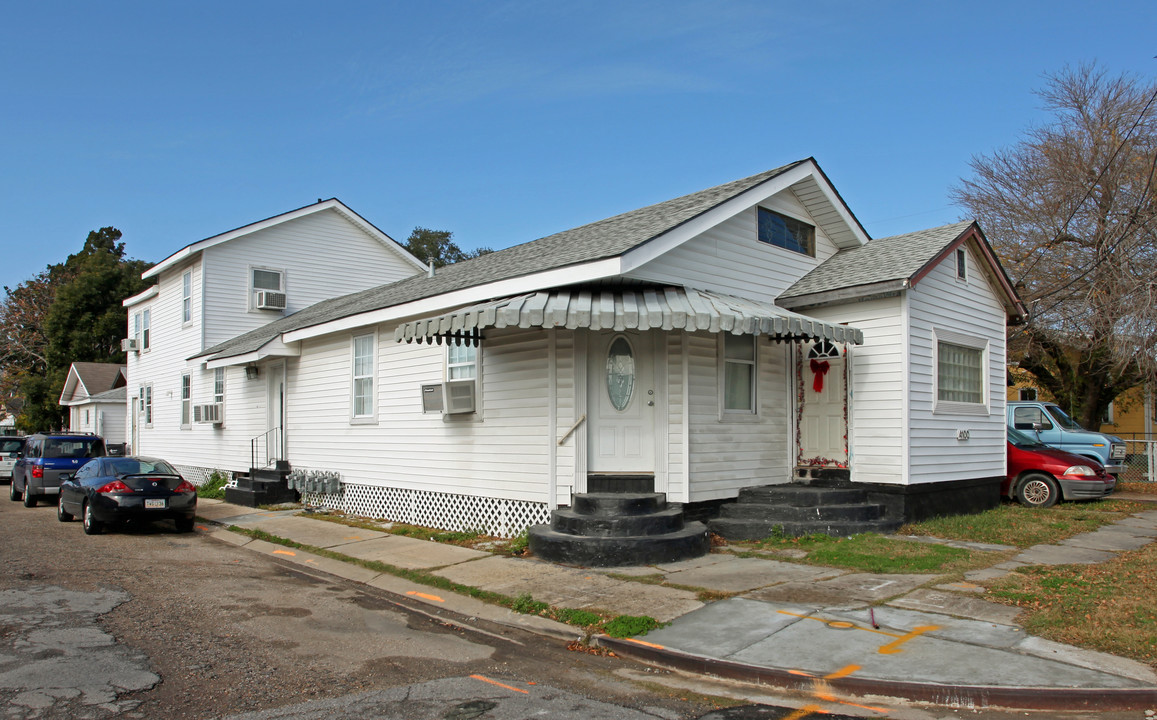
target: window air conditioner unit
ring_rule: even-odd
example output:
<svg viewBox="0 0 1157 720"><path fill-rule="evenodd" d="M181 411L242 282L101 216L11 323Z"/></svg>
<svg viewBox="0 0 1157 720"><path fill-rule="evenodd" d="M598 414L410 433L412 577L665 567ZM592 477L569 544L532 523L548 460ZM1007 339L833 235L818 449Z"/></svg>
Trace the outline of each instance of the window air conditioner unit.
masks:
<svg viewBox="0 0 1157 720"><path fill-rule="evenodd" d="M422 405L423 413L465 414L475 412L476 408L475 393L475 383L474 379L449 381L442 383L421 385Z"/></svg>
<svg viewBox="0 0 1157 720"><path fill-rule="evenodd" d="M475 383L474 379L446 381L443 385L443 413L448 414L475 413Z"/></svg>
<svg viewBox="0 0 1157 720"><path fill-rule="evenodd" d="M136 338L125 338L121 340L121 350L124 352L136 352L139 350L138 346L138 342Z"/></svg>
<svg viewBox="0 0 1157 720"><path fill-rule="evenodd" d="M223 421L223 406L219 403L212 403L210 404L200 404L193 407L194 422L201 423L221 424Z"/></svg>
<svg viewBox="0 0 1157 720"><path fill-rule="evenodd" d="M263 310L283 310L287 308L286 293L264 290L257 292L256 308Z"/></svg>

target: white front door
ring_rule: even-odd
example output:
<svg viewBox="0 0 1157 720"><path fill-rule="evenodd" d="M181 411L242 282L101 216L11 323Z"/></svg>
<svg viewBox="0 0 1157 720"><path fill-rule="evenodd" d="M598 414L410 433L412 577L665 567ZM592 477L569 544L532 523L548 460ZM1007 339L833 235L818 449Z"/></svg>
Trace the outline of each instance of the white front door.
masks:
<svg viewBox="0 0 1157 720"><path fill-rule="evenodd" d="M285 459L285 439L285 366L283 362L270 364L267 373L267 427L266 442L267 462L271 463L275 460Z"/></svg>
<svg viewBox="0 0 1157 720"><path fill-rule="evenodd" d="M625 332L592 333L588 349L588 442L589 454L588 471L598 473L654 473L655 404L654 371L654 339L651 333Z"/></svg>
<svg viewBox="0 0 1157 720"><path fill-rule="evenodd" d="M810 346L802 364L801 391L802 404L800 436L800 464L816 466L847 465L846 440L846 413L845 360L837 346L827 341L822 341Z"/></svg>

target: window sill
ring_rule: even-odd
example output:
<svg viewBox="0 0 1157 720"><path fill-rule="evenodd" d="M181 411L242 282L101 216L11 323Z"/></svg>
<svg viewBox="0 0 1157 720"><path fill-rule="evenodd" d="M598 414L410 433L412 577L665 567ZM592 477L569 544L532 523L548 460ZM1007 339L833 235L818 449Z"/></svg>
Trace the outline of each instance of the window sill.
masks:
<svg viewBox="0 0 1157 720"><path fill-rule="evenodd" d="M378 423L376 416L369 416L365 417L356 417L350 418L349 425L377 425Z"/></svg>
<svg viewBox="0 0 1157 720"><path fill-rule="evenodd" d="M990 408L986 405L982 404L967 403L943 401L933 403L933 414L944 415L950 414L959 415L987 416L991 414Z"/></svg>

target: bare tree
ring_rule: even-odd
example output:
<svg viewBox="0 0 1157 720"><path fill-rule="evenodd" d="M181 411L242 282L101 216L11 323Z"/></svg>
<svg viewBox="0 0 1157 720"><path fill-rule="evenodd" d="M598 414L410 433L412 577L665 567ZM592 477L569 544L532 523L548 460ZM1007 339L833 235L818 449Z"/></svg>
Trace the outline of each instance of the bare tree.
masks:
<svg viewBox="0 0 1157 720"><path fill-rule="evenodd" d="M1010 334L1010 361L1015 361L1086 426L1096 427L1110 402L1121 392L1157 375L1157 194L1154 175L1157 166L1157 86L1127 75L1112 76L1093 63L1046 76L1047 85L1036 93L1053 116L1049 124L1029 129L1014 146L970 161L974 175L952 189L953 198L980 221L1030 309L1028 322Z"/></svg>

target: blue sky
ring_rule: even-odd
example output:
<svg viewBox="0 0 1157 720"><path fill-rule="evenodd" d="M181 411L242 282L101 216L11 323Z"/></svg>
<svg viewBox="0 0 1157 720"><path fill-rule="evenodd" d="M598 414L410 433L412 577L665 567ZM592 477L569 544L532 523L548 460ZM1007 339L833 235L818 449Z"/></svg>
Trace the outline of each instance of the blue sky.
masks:
<svg viewBox="0 0 1157 720"><path fill-rule="evenodd" d="M969 158L1011 144L1028 125L1046 120L1032 91L1042 85L1042 74L1088 60L1151 80L1157 76L1157 3L1151 2L717 2L581 2L222 2L9 2L0 31L0 285L13 286L80 248L88 231L111 224L123 231L129 256L156 262L188 243L334 195L400 242L416 225L453 231L460 246L501 248L814 155L871 235L879 237L957 221L963 213L948 200L948 188L968 172Z"/></svg>

